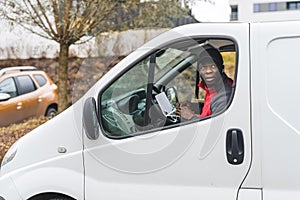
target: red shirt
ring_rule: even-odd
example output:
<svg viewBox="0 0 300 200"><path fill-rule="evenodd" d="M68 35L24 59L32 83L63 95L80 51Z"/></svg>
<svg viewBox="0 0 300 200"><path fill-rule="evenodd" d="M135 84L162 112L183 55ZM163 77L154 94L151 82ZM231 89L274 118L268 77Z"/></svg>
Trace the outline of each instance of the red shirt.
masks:
<svg viewBox="0 0 300 200"><path fill-rule="evenodd" d="M212 87L213 88L208 88L204 83L202 80L198 85L200 87L204 90L205 90L206 93L204 101L204 105L202 109L202 111L199 117L200 118L207 117L205 116L210 116L212 114L211 107L210 107L212 99L217 95L217 91ZM227 81L230 87L232 87L233 81L229 78L228 77Z"/></svg>

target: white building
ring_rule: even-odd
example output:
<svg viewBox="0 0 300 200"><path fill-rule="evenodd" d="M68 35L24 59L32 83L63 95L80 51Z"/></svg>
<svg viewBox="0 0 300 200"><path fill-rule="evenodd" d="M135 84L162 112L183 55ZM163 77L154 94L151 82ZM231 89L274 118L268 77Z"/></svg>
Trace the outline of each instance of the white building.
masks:
<svg viewBox="0 0 300 200"><path fill-rule="evenodd" d="M229 0L231 8L231 21L251 22L264 21L275 21L296 20L300 20L300 1L284 0Z"/></svg>

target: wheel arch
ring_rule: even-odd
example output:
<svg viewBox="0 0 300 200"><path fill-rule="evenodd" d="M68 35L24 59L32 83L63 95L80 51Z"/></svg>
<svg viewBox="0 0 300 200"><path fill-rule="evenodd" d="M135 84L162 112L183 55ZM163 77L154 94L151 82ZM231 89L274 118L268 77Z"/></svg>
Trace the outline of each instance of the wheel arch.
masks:
<svg viewBox="0 0 300 200"><path fill-rule="evenodd" d="M43 193L37 194L33 196L26 200L49 200L53 199L58 200L76 200L76 199L72 197L65 194L53 192L46 192L48 193Z"/></svg>

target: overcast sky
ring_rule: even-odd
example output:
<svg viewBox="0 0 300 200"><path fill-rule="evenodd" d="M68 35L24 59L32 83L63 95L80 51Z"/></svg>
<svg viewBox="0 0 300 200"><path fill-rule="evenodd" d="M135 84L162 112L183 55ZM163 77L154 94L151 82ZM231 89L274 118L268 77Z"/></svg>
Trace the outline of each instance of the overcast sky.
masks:
<svg viewBox="0 0 300 200"><path fill-rule="evenodd" d="M190 6L192 11L192 14L198 21L203 22L226 22L230 21L230 15L231 11L230 7L229 2L228 0L193 0Z"/></svg>

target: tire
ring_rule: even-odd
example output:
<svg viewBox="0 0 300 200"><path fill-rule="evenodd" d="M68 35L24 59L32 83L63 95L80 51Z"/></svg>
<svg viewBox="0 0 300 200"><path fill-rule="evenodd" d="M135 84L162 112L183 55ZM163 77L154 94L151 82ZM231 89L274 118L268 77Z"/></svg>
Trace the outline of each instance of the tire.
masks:
<svg viewBox="0 0 300 200"><path fill-rule="evenodd" d="M76 200L72 198L65 195L52 193L48 193L50 194L41 194L31 198L28 200Z"/></svg>
<svg viewBox="0 0 300 200"><path fill-rule="evenodd" d="M55 117L57 113L57 110L55 108L51 107L47 109L46 114L45 116L51 118Z"/></svg>

